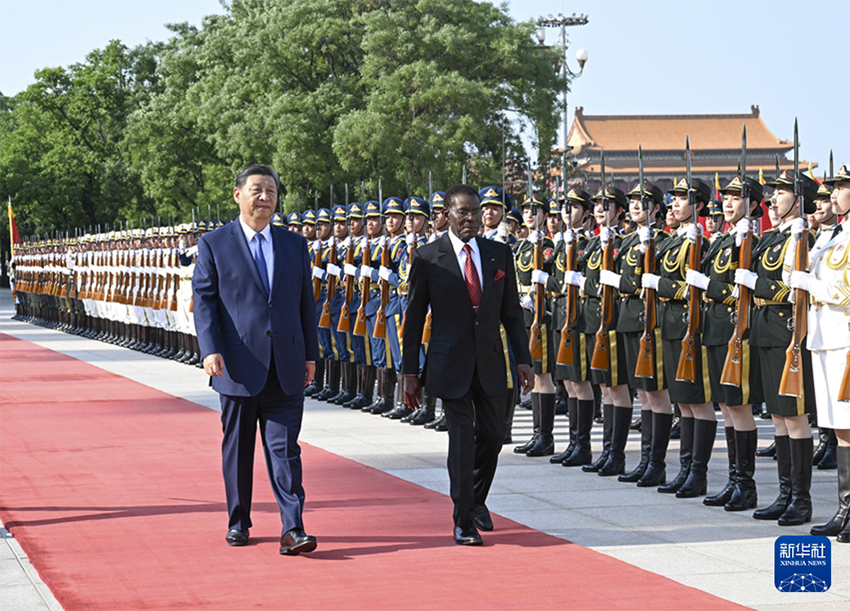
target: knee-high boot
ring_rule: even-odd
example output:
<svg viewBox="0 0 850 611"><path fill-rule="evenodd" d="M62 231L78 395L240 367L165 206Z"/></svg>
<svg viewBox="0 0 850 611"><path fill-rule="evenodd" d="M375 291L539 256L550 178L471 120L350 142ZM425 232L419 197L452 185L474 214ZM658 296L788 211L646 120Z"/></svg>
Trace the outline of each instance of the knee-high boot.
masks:
<svg viewBox="0 0 850 611"><path fill-rule="evenodd" d="M607 460L611 450L613 430L613 405L609 404L603 404L602 410L603 422L603 450L598 459L591 464L582 466L582 471L587 472L598 472Z"/></svg>
<svg viewBox="0 0 850 611"><path fill-rule="evenodd" d="M377 395L373 402L361 408L361 411L371 413L373 409L382 409L384 401L384 395L387 376L386 374L387 370L386 368L380 368L376 370L377 388Z"/></svg>
<svg viewBox="0 0 850 611"><path fill-rule="evenodd" d="M788 436L775 436L774 440L779 483L779 494L772 504L765 508L757 509L753 514L754 519L767 520L777 520L785 511L790 502L791 494L791 480L790 445Z"/></svg>
<svg viewBox="0 0 850 611"><path fill-rule="evenodd" d="M518 391L516 387L509 389L506 396L505 427L504 439L503 444L508 444L513 442L512 435L512 428L514 417L517 400Z"/></svg>
<svg viewBox="0 0 850 611"><path fill-rule="evenodd" d="M525 453L535 445L540 434L540 393L531 392L533 426L533 433L531 439L523 445L517 446L512 450L516 453Z"/></svg>
<svg viewBox="0 0 850 611"><path fill-rule="evenodd" d="M735 431L736 455L735 464L734 487L732 495L723 508L727 511L744 511L755 507L757 503L757 492L754 478L755 468L755 456L758 440L757 429L749 431Z"/></svg>
<svg viewBox="0 0 850 611"><path fill-rule="evenodd" d="M787 526L800 525L811 521L812 509L810 490L812 472L813 438L809 436L803 439L789 438L791 465L791 501L783 514L779 518L777 523L781 526Z"/></svg>
<svg viewBox="0 0 850 611"><path fill-rule="evenodd" d="M324 387L325 363L324 359L318 359L316 362L315 372L313 381L305 389L305 396L312 396L321 391Z"/></svg>
<svg viewBox="0 0 850 611"><path fill-rule="evenodd" d="M702 502L708 506L725 506L731 498L735 487L736 469L736 437L734 427L726 426L724 429L727 445L728 469L728 477L727 482L723 489L716 495L706 497Z"/></svg>
<svg viewBox="0 0 850 611"><path fill-rule="evenodd" d="M612 438L611 447L608 458L602 467L598 470L598 475L603 476L621 475L625 469L625 449L631 424L633 407L629 406L628 407L620 406L613 406L612 411L613 422L612 425Z"/></svg>
<svg viewBox="0 0 850 611"><path fill-rule="evenodd" d="M813 526L810 531L811 535L828 536L839 536L839 542L850 542L850 529L846 528L850 520L850 446L839 446L836 453L838 476L838 497L839 503L837 512L826 524ZM842 533L844 533L845 540L842 540Z"/></svg>
<svg viewBox="0 0 850 611"><path fill-rule="evenodd" d="M391 369L386 369L384 372L384 392L381 407L377 410L372 410L371 414L381 415L390 411L395 407L394 398L397 378L395 370Z"/></svg>
<svg viewBox="0 0 850 611"><path fill-rule="evenodd" d="M349 400L345 401L341 405L346 408L351 408L353 403L359 402L363 395L363 365L351 365L354 369L354 393Z"/></svg>
<svg viewBox="0 0 850 611"><path fill-rule="evenodd" d="M349 406L352 409L364 409L372 404L377 373L377 368L373 366L368 365L362 366L361 397L351 402Z"/></svg>
<svg viewBox="0 0 850 611"><path fill-rule="evenodd" d="M837 459L836 455L837 441L836 435L834 429L828 429L827 440L825 451L817 466L819 470L833 470L837 468Z"/></svg>
<svg viewBox="0 0 850 611"><path fill-rule="evenodd" d="M676 493L676 498L691 498L706 494L707 486L707 470L716 437L717 427L717 420L707 420L695 419L694 426L694 439L692 459L688 475L684 483Z"/></svg>
<svg viewBox="0 0 850 611"><path fill-rule="evenodd" d="M666 454L669 443L673 417L673 413L658 413L652 412L652 436L649 462L643 475L637 482L637 487L653 487L665 484L666 480Z"/></svg>
<svg viewBox="0 0 850 611"><path fill-rule="evenodd" d="M416 426L421 426L433 420L435 416L436 401L436 397L432 396L425 390L423 385L421 406L417 413L408 420L409 424Z"/></svg>
<svg viewBox="0 0 850 611"><path fill-rule="evenodd" d="M556 394L541 394L539 396L539 427L540 433L538 438L534 445L526 451L526 456L535 457L552 455L554 452L554 439L553 435L555 412Z"/></svg>
<svg viewBox="0 0 850 611"><path fill-rule="evenodd" d="M641 479L645 472L650 459L652 435L652 422L653 412L649 409L642 409L640 414L641 448L641 456L638 465L630 472L619 477L617 481L632 483L636 482Z"/></svg>
<svg viewBox="0 0 850 611"><path fill-rule="evenodd" d="M658 487L658 492L665 493L674 493L679 490L686 480L691 466L694 440L694 418L690 417L681 417L680 422L680 470L673 480L665 484Z"/></svg>
<svg viewBox="0 0 850 611"><path fill-rule="evenodd" d="M562 453L554 455L550 459L550 463L563 463L573 452L576 446L578 419L577 411L578 409L578 400L572 396L567 399L568 408L569 428L569 443L567 447Z"/></svg>
<svg viewBox="0 0 850 611"><path fill-rule="evenodd" d="M561 463L564 467L582 466L590 463L592 459L590 436L594 417L594 400L578 400L576 410L576 443L572 454Z"/></svg>

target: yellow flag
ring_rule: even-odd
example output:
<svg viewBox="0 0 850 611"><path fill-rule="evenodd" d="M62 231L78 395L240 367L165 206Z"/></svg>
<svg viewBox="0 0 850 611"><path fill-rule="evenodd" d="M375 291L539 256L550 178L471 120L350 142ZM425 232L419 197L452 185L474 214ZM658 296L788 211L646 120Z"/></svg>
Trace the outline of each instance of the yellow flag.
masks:
<svg viewBox="0 0 850 611"><path fill-rule="evenodd" d="M763 175L763 172L761 168L759 170L759 183L763 185L766 184L766 181Z"/></svg>

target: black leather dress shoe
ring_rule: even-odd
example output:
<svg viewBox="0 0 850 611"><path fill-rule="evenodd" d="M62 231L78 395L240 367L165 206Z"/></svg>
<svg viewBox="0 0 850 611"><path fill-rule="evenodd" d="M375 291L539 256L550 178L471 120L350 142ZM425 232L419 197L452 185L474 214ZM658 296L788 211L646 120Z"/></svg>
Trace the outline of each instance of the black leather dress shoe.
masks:
<svg viewBox="0 0 850 611"><path fill-rule="evenodd" d="M317 542L316 537L308 535L300 528L293 528L285 533L281 539L280 546L280 554L285 555L297 555L303 552L305 553L314 551L317 546Z"/></svg>
<svg viewBox="0 0 850 611"><path fill-rule="evenodd" d="M493 523L488 508L483 505L475 507L474 514L474 523L475 527L483 531L489 532L494 530Z"/></svg>
<svg viewBox="0 0 850 611"><path fill-rule="evenodd" d="M482 540L480 535L473 524L465 527L455 526L454 529L454 540L457 545L482 545Z"/></svg>
<svg viewBox="0 0 850 611"><path fill-rule="evenodd" d="M226 541L229 546L244 546L248 545L249 540L249 536L248 532L232 529L228 531L226 537Z"/></svg>

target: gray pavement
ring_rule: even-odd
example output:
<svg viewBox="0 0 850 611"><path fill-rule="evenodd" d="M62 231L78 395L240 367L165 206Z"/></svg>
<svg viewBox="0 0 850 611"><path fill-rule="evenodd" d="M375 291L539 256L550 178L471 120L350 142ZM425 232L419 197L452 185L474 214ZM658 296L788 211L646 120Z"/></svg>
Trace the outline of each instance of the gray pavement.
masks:
<svg viewBox="0 0 850 611"><path fill-rule="evenodd" d="M791 594L778 592L773 585L773 546L777 536L808 533L810 525L786 528L752 519L751 512L731 513L702 505L702 499L677 499L628 484L548 463L548 458L529 458L512 453L509 445L503 452L488 503L490 510L527 526L573 542L676 581L753 608L768 611L807 609L825 611L850 608L850 545L832 544L832 588L826 593ZM447 435L307 399L301 439L305 442L441 493L449 492L445 463ZM0 332L24 339L209 408L218 410L218 399L201 370L105 344L10 320L12 313L10 292L3 289L0 293ZM0 560L0 592L4 609L61 609L14 540L4 529L4 550ZM814 523L823 523L836 509L836 472L814 470L813 480ZM756 475L762 507L773 499L777 491L775 461L758 458ZM726 480L725 440L720 428L709 472L709 493L717 492ZM522 441L531 434L531 412L518 408L513 429L514 440ZM627 448L628 468L639 458L639 433L631 432ZM555 433L558 447L564 447L568 434L566 418L558 417ZM758 420L760 445L767 446L773 434L769 421ZM668 452L668 473L677 471L678 443L673 441ZM593 446L597 451L601 444L601 425L593 426Z"/></svg>

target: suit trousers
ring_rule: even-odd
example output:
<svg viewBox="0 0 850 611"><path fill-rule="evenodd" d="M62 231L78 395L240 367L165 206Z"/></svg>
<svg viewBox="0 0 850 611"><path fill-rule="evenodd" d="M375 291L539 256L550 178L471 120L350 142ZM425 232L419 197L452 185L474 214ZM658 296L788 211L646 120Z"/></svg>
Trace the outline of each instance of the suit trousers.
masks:
<svg viewBox="0 0 850 611"><path fill-rule="evenodd" d="M475 506L484 505L496 471L498 456L503 444L505 423L505 392L495 396L487 394L480 385L477 368L474 372L471 387L461 399L441 399L447 421L449 444L447 465L450 479L450 495L454 504L454 524L465 527L472 524Z"/></svg>
<svg viewBox="0 0 850 611"><path fill-rule="evenodd" d="M272 354L267 383L258 395L249 397L221 395L223 439L222 446L222 461L229 518L228 528L247 532L252 524L250 516L252 498L253 472L257 424L259 424L268 473L274 494L279 506L282 525L282 534L293 528L303 528L302 514L305 495L302 485L302 468L298 440L303 414L303 392L296 395L286 395L281 388Z"/></svg>

